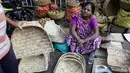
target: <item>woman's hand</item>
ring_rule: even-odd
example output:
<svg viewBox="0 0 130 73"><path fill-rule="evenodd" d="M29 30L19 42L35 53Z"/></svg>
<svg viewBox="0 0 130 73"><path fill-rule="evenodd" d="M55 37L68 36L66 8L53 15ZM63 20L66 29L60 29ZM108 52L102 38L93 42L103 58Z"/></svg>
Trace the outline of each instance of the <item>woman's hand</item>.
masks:
<svg viewBox="0 0 130 73"><path fill-rule="evenodd" d="M80 42L78 47L80 48L83 48L83 44L81 43Z"/></svg>
<svg viewBox="0 0 130 73"><path fill-rule="evenodd" d="M14 22L13 25L16 25L14 26L22 30L22 24L25 22L23 21L16 21L18 22Z"/></svg>
<svg viewBox="0 0 130 73"><path fill-rule="evenodd" d="M85 40L81 39L80 40L79 38L78 43L84 44L85 42Z"/></svg>

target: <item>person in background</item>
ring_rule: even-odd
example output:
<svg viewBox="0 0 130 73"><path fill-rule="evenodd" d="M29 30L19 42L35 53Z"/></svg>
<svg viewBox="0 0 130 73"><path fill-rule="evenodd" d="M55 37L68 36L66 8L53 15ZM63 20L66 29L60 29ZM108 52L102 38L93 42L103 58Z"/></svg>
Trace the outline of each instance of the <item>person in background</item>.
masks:
<svg viewBox="0 0 130 73"><path fill-rule="evenodd" d="M18 22L15 22L10 19L6 17L5 16L4 12L3 7L1 4L1 0L0 1L0 66L2 67L0 67L2 71L0 71L0 73L18 73L18 63L12 48L11 43L6 33L6 26L7 26L6 22L7 22L13 25L14 26L19 28L22 29L20 25L22 24L22 22L16 23Z"/></svg>
<svg viewBox="0 0 130 73"><path fill-rule="evenodd" d="M72 20L71 22L70 29L70 33L67 37L66 40L67 44L70 48L72 52L83 54L88 54L94 51L98 48L99 48L99 46L101 42L101 40L99 36L98 28L98 24L97 20L93 15L95 8L94 4L91 2L85 2L81 4L82 8L81 13L82 14L74 15Z"/></svg>

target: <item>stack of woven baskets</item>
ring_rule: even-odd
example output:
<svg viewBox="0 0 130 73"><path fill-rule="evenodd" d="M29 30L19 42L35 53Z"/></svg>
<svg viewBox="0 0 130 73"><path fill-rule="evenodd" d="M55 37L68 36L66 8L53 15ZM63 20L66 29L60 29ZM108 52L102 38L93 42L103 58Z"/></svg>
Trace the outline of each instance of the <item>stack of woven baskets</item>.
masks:
<svg viewBox="0 0 130 73"><path fill-rule="evenodd" d="M55 73L86 73L86 62L83 56L79 54L73 53L68 52L68 53L62 55L59 59L55 67L54 72Z"/></svg>
<svg viewBox="0 0 130 73"><path fill-rule="evenodd" d="M109 41L109 42L102 44L101 43L101 47L107 49L108 56L107 57L107 62L108 66L112 69L111 70L117 73L121 72L122 73L128 73L128 66L130 63L129 59L130 59L129 55L130 57L130 51L123 49L122 44L121 44L124 40L122 34L120 33L112 33L106 37L102 37L103 40L108 41Z"/></svg>
<svg viewBox="0 0 130 73"><path fill-rule="evenodd" d="M48 66L48 63L50 59L50 52L53 52L53 47L49 37L48 36L41 25L36 21L31 21L29 22L24 22L22 26L23 28L23 30L17 29L15 29L12 35L11 39L15 54L17 59L21 59L19 67L19 73L30 73L43 71L47 70Z"/></svg>

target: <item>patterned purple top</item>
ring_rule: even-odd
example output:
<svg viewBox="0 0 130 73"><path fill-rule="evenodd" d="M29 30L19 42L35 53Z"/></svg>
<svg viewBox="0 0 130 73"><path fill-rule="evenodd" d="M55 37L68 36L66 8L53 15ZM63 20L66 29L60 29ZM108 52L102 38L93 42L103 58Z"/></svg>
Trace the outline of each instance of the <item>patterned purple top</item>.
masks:
<svg viewBox="0 0 130 73"><path fill-rule="evenodd" d="M89 25L92 29L94 28L98 28L98 23L96 18L95 17L91 17ZM77 23L77 18L74 16L71 22L71 24L76 25Z"/></svg>
<svg viewBox="0 0 130 73"><path fill-rule="evenodd" d="M99 48L100 43L101 41L99 36L97 37L92 38L92 39L87 41L87 42L83 44L83 48L80 48L79 45L78 41L74 38L72 34L71 33L67 36L66 41L68 46L70 46L71 51L74 52L82 54L86 54L91 53L91 52L97 50L95 49ZM85 39L92 35L93 34L93 30L91 29L98 28L98 23L96 19L97 18L92 17L90 20L90 23L89 24L85 24L85 20L80 17L82 16L78 15L75 15L72 20L71 23L70 27L72 25L76 25L76 30L77 34L80 38L81 39Z"/></svg>

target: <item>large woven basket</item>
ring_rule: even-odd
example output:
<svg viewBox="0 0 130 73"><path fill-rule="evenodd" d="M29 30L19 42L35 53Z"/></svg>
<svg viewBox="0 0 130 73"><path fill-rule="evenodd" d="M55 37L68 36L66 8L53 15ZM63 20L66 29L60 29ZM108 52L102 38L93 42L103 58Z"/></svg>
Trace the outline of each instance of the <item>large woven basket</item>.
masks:
<svg viewBox="0 0 130 73"><path fill-rule="evenodd" d="M61 12L57 13L54 11L50 11L48 12L48 16L52 19L59 20L57 19L62 19L65 15L65 11L59 10L57 10Z"/></svg>
<svg viewBox="0 0 130 73"><path fill-rule="evenodd" d="M75 1L73 2L69 2L68 0L67 5L71 7L76 7L80 6L80 3Z"/></svg>
<svg viewBox="0 0 130 73"><path fill-rule="evenodd" d="M42 54L48 54L53 51L53 47L49 37L48 36L41 25L36 21L29 21L31 22L27 22L23 23L22 28L23 26L23 30L17 29L15 29L12 35L11 39L15 54L16 54L16 57L17 59L26 57L31 56Z"/></svg>
<svg viewBox="0 0 130 73"><path fill-rule="evenodd" d="M19 73L28 73L41 72L47 70L46 67L47 66L48 66L45 61L45 59L44 55L39 55L37 56L33 56L24 58L20 61L19 66Z"/></svg>
<svg viewBox="0 0 130 73"><path fill-rule="evenodd" d="M82 57L80 56L82 55L77 54L77 55L74 53L67 53L63 55L59 58L59 59L54 70L54 73L86 73L86 63L84 58Z"/></svg>
<svg viewBox="0 0 130 73"><path fill-rule="evenodd" d="M107 59L108 65L122 67L127 67L128 64L129 66L130 62L130 52L127 51L123 49L121 50L117 48L112 48L114 49L107 49L108 54L108 58Z"/></svg>
<svg viewBox="0 0 130 73"><path fill-rule="evenodd" d="M103 9L102 9L105 15L110 16L115 16L120 8L119 1L120 0L105 0L105 1L103 5Z"/></svg>
<svg viewBox="0 0 130 73"><path fill-rule="evenodd" d="M101 44L101 48L109 49L114 48L123 49L121 42L107 42L109 43L105 43Z"/></svg>
<svg viewBox="0 0 130 73"><path fill-rule="evenodd" d="M102 40L106 41L119 42L124 42L124 41L123 37L121 33L111 33L107 36L101 36Z"/></svg>

